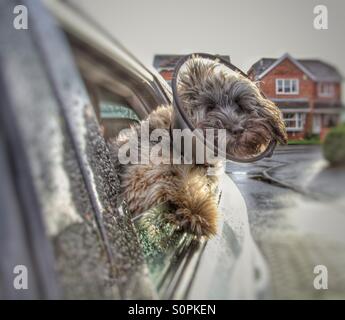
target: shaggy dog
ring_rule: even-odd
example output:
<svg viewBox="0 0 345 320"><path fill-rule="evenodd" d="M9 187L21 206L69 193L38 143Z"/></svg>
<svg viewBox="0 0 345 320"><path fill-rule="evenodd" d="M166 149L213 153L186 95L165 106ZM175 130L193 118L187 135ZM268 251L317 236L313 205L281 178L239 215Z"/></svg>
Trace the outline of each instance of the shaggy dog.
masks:
<svg viewBox="0 0 345 320"><path fill-rule="evenodd" d="M287 138L284 124L279 109L269 100L263 97L255 84L240 74L231 74L219 69L219 63L194 57L187 61L186 66L180 73L178 81L178 91L184 110L191 120L194 126L203 130L211 128L226 130L226 152L239 157L249 157L257 154L266 148L271 139L275 139L281 143L286 143ZM219 163L207 163L203 165L191 164L164 164L156 165L151 162L147 164L121 165L121 181L122 195L132 216L138 215L159 204L167 204L169 209L164 215L163 219L175 225L177 229L186 231L199 237L204 236L208 238L217 232L217 199L215 191L217 187L217 175L207 175L209 166L218 167ZM166 130L168 136L173 122L173 107L169 105L159 107L137 126L131 128L130 132L119 135L115 143L116 151L133 137L138 137L140 142L141 125L148 122L150 132L157 128ZM139 144L138 148L143 147Z"/></svg>

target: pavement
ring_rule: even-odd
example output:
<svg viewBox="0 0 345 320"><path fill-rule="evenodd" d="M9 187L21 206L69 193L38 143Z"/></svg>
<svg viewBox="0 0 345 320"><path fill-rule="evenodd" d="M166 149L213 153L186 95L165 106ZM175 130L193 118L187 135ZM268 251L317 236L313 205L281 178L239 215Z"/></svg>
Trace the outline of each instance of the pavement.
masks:
<svg viewBox="0 0 345 320"><path fill-rule="evenodd" d="M246 203L250 228L254 239L265 258L269 269L271 282L271 298L280 299L320 299L345 298L345 276L343 271L345 264L345 235L343 231L345 224L345 168L330 168L323 158L320 146L287 146L278 148L273 156L252 164L242 164L228 163L226 170L239 189ZM328 289L317 290L314 286L314 280L316 276L313 269L318 265L324 265L328 271Z"/></svg>

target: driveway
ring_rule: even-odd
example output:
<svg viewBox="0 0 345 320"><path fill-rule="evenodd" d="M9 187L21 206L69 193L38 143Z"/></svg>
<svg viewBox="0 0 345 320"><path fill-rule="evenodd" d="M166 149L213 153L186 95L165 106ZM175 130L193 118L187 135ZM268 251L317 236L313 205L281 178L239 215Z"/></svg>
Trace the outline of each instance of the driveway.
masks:
<svg viewBox="0 0 345 320"><path fill-rule="evenodd" d="M323 160L320 146L287 146L278 148L272 158L265 159L253 164L242 164L228 163L227 172L239 188L246 202L252 235L265 257L270 270L271 282L271 298L316 298L345 298L345 279L343 270L345 265L345 236L343 230L345 223L345 169L337 168L329 168L327 162ZM316 290L313 285L316 275L313 268L318 265L324 265L328 271L328 289Z"/></svg>

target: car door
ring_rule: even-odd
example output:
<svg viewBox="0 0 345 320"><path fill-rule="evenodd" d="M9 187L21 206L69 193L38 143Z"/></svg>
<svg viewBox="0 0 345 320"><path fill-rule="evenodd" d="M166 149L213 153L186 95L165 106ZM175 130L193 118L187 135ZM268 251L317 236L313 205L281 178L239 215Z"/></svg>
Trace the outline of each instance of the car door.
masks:
<svg viewBox="0 0 345 320"><path fill-rule="evenodd" d="M30 15L29 30L18 30L13 27L13 13L16 2L1 2L0 37L1 41L0 62L1 117L0 160L2 183L0 190L1 203L0 246L0 297L7 299L94 298L101 299L154 298L156 294L147 275L145 262L130 218L120 213L116 205L119 182L100 124L100 119L78 68L68 35L39 1L22 1ZM121 74L124 78L117 87L128 93L138 84L142 96L135 94L125 96L136 108L142 118L154 104L166 98L149 81L143 82L144 72L133 62L130 68L121 68ZM28 287L22 290L14 285L17 272L22 272L24 266ZM122 59L132 59L122 52ZM92 86L98 90L97 83ZM104 82L112 88L108 81ZM117 98L122 96L117 92Z"/></svg>

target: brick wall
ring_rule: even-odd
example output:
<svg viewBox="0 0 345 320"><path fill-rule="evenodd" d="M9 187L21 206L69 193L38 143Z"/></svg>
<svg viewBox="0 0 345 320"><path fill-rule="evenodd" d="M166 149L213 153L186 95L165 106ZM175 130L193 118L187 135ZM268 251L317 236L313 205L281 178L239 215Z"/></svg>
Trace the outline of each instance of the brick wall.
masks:
<svg viewBox="0 0 345 320"><path fill-rule="evenodd" d="M172 78L173 74L173 70L162 70L159 72L160 74L165 80L170 81Z"/></svg>
<svg viewBox="0 0 345 320"><path fill-rule="evenodd" d="M259 84L262 91L270 98L288 99L295 98L301 98L314 99L316 91L316 86L314 82L307 76L293 63L288 59L284 59L281 63L262 78ZM275 81L277 78L284 79L299 79L299 94L276 94L276 86Z"/></svg>

